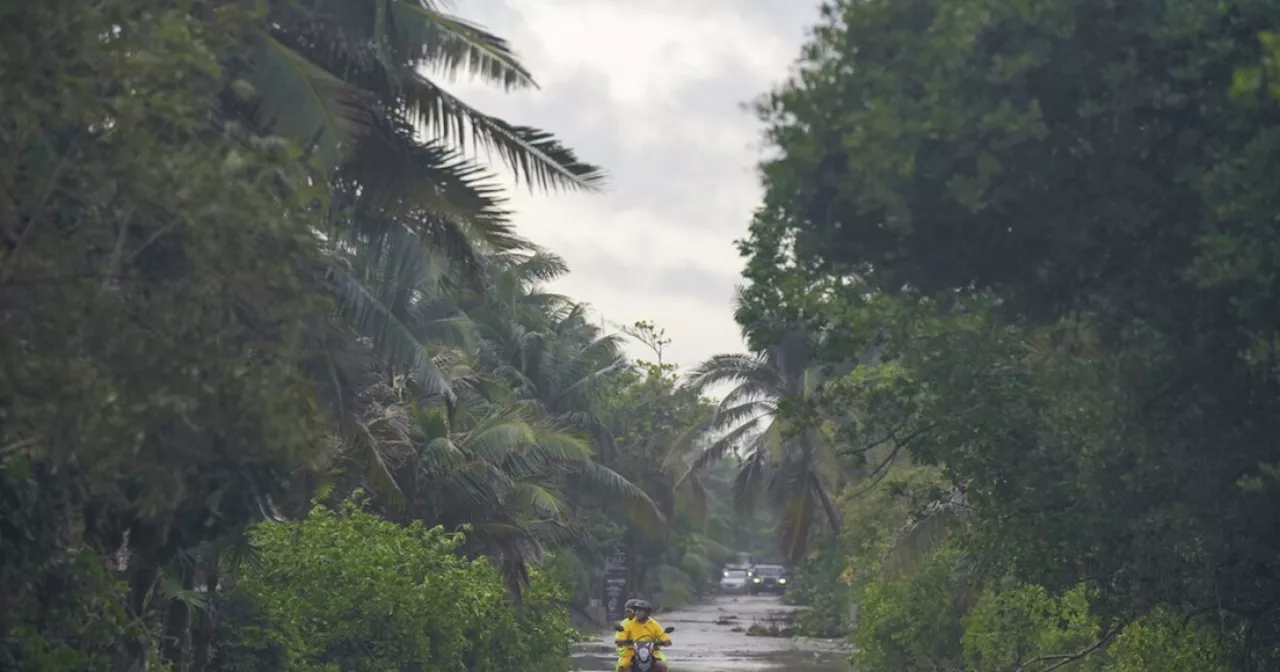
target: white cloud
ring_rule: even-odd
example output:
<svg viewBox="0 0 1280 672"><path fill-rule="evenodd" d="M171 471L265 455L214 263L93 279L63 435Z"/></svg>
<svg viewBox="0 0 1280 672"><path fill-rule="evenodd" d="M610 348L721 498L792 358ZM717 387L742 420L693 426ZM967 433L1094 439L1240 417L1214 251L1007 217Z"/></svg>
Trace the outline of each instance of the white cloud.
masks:
<svg viewBox="0 0 1280 672"><path fill-rule="evenodd" d="M553 288L589 303L609 321L626 324L640 319L655 320L673 339L668 358L686 366L717 352L742 350L739 330L732 318L731 295L742 265L732 242L745 234L749 216L761 196L753 168L759 157L758 124L739 106L781 80L799 51L803 28L816 20L815 7L789 0L648 0L475 0L458 4L457 12L508 39L542 86L541 90L508 94L463 82L450 88L488 113L552 130L588 161L602 164L612 177L605 194L559 194L530 196L525 189L512 194L517 226L525 235L565 257L573 271Z"/></svg>
<svg viewBox="0 0 1280 672"><path fill-rule="evenodd" d="M608 81L610 98L620 104L639 103L646 106L670 101L681 81L711 80L720 75L725 62L744 63L766 80L792 59L795 46L773 25L749 15L750 3L742 2L738 12L728 5L709 2L635 2L618 0L505 0L505 10L518 18L502 22L517 27L517 34L508 36L542 83L547 86L582 69L613 74Z"/></svg>

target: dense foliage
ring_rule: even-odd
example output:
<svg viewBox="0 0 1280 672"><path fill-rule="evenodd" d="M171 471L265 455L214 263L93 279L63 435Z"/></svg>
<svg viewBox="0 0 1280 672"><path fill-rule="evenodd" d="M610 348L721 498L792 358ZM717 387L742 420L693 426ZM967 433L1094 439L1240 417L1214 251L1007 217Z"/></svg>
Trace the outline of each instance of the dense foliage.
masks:
<svg viewBox="0 0 1280 672"><path fill-rule="evenodd" d="M567 270L561 260L516 234L500 188L475 151L490 150L518 180L540 189L597 189L603 176L545 132L489 116L443 90L436 78L463 76L515 91L534 83L504 40L423 0L214 1L54 0L0 6L0 389L0 668L32 671L489 670L566 667L570 606L585 606L585 587L598 584L599 557L618 544L639 545L679 576L639 578L646 593L674 598L705 589L723 519L678 513L674 500L684 442L707 414L703 401L623 358L620 342L587 319L585 307L543 288ZM626 425L640 406L664 433Z"/></svg>
<svg viewBox="0 0 1280 672"><path fill-rule="evenodd" d="M226 640L218 648L214 668L240 671L259 670L512 670L532 663L552 669L567 669L571 633L560 587L536 571L525 594L524 611L518 618L509 605L500 573L487 562L460 559L455 552L462 538L416 522L405 528L347 504L340 513L318 507L302 522L264 526L254 532L260 560L238 577L226 598L246 619L222 621Z"/></svg>
<svg viewBox="0 0 1280 672"><path fill-rule="evenodd" d="M848 560L861 670L1029 670L1274 669L1280 662L1280 584L1276 583L1277 376L1275 274L1277 242L1275 39L1269 34L1280 8L1274 1L1144 0L1122 3L1045 0L837 0L826 4L794 77L759 104L775 154L761 166L766 193L742 248L748 267L737 316L760 353L803 329L831 378L780 412L795 436L824 431L848 477L838 551ZM937 487L905 487L922 468L936 469Z"/></svg>
<svg viewBox="0 0 1280 672"><path fill-rule="evenodd" d="M560 259L516 234L500 187L474 151L487 148L516 179L540 189L597 189L603 175L545 132L488 116L445 91L436 79L464 75L514 92L534 83L504 40L423 0L51 0L0 5L0 521L0 668L23 670L494 670L566 664L570 612L586 617L605 555L627 548L634 588L668 607L705 594L727 552L765 547L799 568L791 598L813 607L797 623L808 634L851 634L861 670L1259 671L1280 668L1280 537L1276 537L1280 379L1276 293L1280 77L1279 0L829 0L793 77L758 105L774 152L762 166L765 195L741 248L747 265L737 313L753 352L712 356L679 382L658 326L641 322L623 331L654 350L655 362L631 362L582 305L545 288L567 270Z"/></svg>

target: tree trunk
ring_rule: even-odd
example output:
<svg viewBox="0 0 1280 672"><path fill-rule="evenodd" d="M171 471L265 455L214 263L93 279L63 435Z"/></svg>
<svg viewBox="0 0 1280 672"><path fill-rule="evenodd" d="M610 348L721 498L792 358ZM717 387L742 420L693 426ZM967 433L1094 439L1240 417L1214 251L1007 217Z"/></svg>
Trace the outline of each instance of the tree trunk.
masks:
<svg viewBox="0 0 1280 672"><path fill-rule="evenodd" d="M159 605L148 604L158 582L160 566L164 558L164 549L168 540L168 523L160 524L136 521L128 529L128 542L130 551L126 563L126 573L128 577L129 593L126 606L128 615L144 625L145 633L139 637L123 640L111 668L111 672L146 672L150 664L151 635L156 632Z"/></svg>
<svg viewBox="0 0 1280 672"><path fill-rule="evenodd" d="M818 499L823 509L833 534L838 535L842 525L841 515L831 498L824 483L818 475L811 473L814 489Z"/></svg>
<svg viewBox="0 0 1280 672"><path fill-rule="evenodd" d="M205 672L209 663L209 656L217 625L214 603L216 599L220 574L215 564L213 568L209 569L204 578L204 583L206 590L207 607L197 614L192 630L192 651L191 664L189 672Z"/></svg>
<svg viewBox="0 0 1280 672"><path fill-rule="evenodd" d="M145 611L148 598L156 583L158 573L155 568L144 565L135 559L131 559L128 583L129 589L127 608L129 615L143 622L147 622ZM149 666L149 644L144 635L140 638L132 638L122 641L111 667L111 672L146 672Z"/></svg>
<svg viewBox="0 0 1280 672"><path fill-rule="evenodd" d="M190 649L190 632L191 610L190 605L183 599L177 599L168 595L169 605L164 618L164 637L162 643L162 658L171 665L172 672L187 672L188 666L187 654ZM190 592L194 587L195 571L193 566L185 562L179 564L180 580L183 592Z"/></svg>
<svg viewBox="0 0 1280 672"><path fill-rule="evenodd" d="M802 447L805 458L808 463L808 470L812 488L829 524L832 533L838 535L842 526L841 514L833 501L824 481L817 471L817 465L815 464L816 442L812 429L806 429L801 437Z"/></svg>

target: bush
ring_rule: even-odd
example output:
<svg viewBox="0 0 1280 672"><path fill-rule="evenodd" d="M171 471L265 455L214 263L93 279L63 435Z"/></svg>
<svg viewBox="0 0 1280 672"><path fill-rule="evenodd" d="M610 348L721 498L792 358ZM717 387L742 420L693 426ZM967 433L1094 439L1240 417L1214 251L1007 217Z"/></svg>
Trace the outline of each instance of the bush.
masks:
<svg viewBox="0 0 1280 672"><path fill-rule="evenodd" d="M964 571L956 573L956 552L947 550L929 559L921 573L910 579L873 581L868 587L864 612L855 639L859 649L854 658L862 672L922 672L940 669L987 671L1050 668L1066 672L1224 672L1235 669L1228 655L1232 642L1224 642L1221 633L1160 608L1130 624L1108 646L1098 646L1103 629L1091 611L1087 592L1082 585L1058 596L1037 585L988 586L974 602L964 596L967 590ZM1069 660L1064 657L1076 653L1081 656Z"/></svg>
<svg viewBox="0 0 1280 672"><path fill-rule="evenodd" d="M1101 628L1090 612L1088 597L1082 585L1060 596L1052 595L1040 585L1018 586L1004 591L987 590L964 619L965 629L962 640L966 659L973 670L993 670L1014 669L1033 660L1045 661L1068 652L1087 650L1101 635ZM1087 656L1078 661L1062 665L1061 672L1096 672L1107 669L1103 656Z"/></svg>
<svg viewBox="0 0 1280 672"><path fill-rule="evenodd" d="M940 669L963 669L961 639L963 631L962 620L969 591L959 552L945 548L928 558L918 574L909 578L893 579L882 577L867 584L853 640L857 650L854 657L858 669L864 672L921 672Z"/></svg>
<svg viewBox="0 0 1280 672"><path fill-rule="evenodd" d="M0 641L0 669L25 672L98 672L108 668L119 641L127 637L139 637L142 633L136 623L131 622L123 607L126 587L107 573L97 553L83 548L59 550L57 555L49 559L31 585L31 597L18 602L7 615L9 630Z"/></svg>
<svg viewBox="0 0 1280 672"><path fill-rule="evenodd" d="M795 629L804 636L817 637L842 637L848 635L850 627L848 617L852 600L852 589L844 580L844 573L849 561L838 542L823 538L815 543L806 562L794 576L782 600L786 603L804 605L808 608L796 614Z"/></svg>
<svg viewBox="0 0 1280 672"><path fill-rule="evenodd" d="M405 528L363 511L350 502L337 511L317 506L306 520L288 524L263 524L253 537L261 552L261 562L247 572L221 601L229 618L222 628L214 667L222 672L295 672L478 671L520 669L532 661L548 669L567 669L572 631L563 606L564 592L554 579L535 569L525 593L523 616L518 616L498 571L485 560L467 560L456 555L462 537L416 523Z"/></svg>
<svg viewBox="0 0 1280 672"><path fill-rule="evenodd" d="M1234 668L1227 653L1228 649L1215 632L1192 621L1185 622L1165 609L1159 609L1127 627L1108 650L1115 660L1107 672L1146 672L1151 669L1166 672L1228 672Z"/></svg>
<svg viewBox="0 0 1280 672"><path fill-rule="evenodd" d="M68 502L72 484L66 475L53 475L20 455L0 460L0 670L31 672L94 672L107 669L120 641L143 634L139 625L128 617L123 606L128 587L105 568L98 554L85 546L71 523L75 517Z"/></svg>

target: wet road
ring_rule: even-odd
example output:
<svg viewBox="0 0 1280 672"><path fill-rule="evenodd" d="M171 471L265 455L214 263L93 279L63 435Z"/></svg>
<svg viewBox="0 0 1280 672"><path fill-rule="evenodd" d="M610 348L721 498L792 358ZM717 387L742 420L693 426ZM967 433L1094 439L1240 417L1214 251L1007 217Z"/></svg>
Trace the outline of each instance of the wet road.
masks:
<svg viewBox="0 0 1280 672"><path fill-rule="evenodd" d="M673 645L666 653L672 672L757 672L774 671L805 672L847 672L851 669L846 660L849 652L838 642L810 641L800 642L787 637L749 636L745 632L754 622L766 627L772 624L783 626L788 616L795 608L782 605L773 597L719 597L711 602L657 615L663 626L674 626ZM612 633L600 635L598 640L579 645L574 660L580 670L587 672L612 671L616 658L612 644Z"/></svg>

